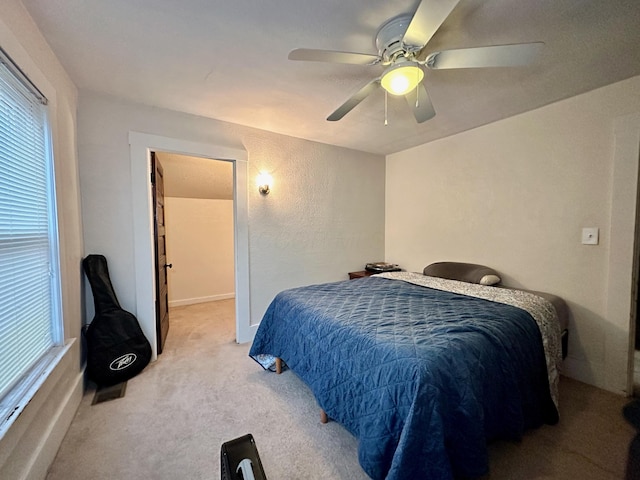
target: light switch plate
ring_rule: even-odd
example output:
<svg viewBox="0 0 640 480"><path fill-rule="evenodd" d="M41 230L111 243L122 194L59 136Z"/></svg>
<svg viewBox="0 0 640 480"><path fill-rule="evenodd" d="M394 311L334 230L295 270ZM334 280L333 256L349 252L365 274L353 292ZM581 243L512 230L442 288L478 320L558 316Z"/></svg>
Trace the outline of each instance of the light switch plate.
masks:
<svg viewBox="0 0 640 480"><path fill-rule="evenodd" d="M586 227L582 229L582 244L587 245L597 245L599 242L599 228L595 227Z"/></svg>

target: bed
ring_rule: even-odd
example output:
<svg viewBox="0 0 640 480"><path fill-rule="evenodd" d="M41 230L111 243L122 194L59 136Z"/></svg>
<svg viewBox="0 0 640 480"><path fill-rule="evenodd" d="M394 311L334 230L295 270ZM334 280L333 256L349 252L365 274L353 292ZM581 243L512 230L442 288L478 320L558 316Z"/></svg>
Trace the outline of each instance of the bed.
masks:
<svg viewBox="0 0 640 480"><path fill-rule="evenodd" d="M441 479L482 476L488 472L487 442L494 439L519 439L525 430L558 421L558 375L561 358L561 327L555 306L542 296L522 291L406 272L393 272L359 279L295 288L279 293L267 309L248 354L266 369L275 370L276 361L280 359L311 388L322 411L341 424L357 438L360 465L371 478L395 480L412 478Z"/></svg>

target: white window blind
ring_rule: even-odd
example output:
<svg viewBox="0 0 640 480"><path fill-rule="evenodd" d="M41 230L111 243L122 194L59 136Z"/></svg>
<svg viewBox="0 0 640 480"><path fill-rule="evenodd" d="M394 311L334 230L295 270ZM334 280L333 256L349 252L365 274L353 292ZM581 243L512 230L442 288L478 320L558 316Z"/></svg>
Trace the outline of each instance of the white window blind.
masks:
<svg viewBox="0 0 640 480"><path fill-rule="evenodd" d="M0 405L3 416L18 407L7 405L7 398L14 402L21 400L16 391L30 388L25 383L33 383L34 369L43 367L43 361L55 346L61 344L62 336L59 302L57 235L52 161L47 121L46 100L0 49Z"/></svg>

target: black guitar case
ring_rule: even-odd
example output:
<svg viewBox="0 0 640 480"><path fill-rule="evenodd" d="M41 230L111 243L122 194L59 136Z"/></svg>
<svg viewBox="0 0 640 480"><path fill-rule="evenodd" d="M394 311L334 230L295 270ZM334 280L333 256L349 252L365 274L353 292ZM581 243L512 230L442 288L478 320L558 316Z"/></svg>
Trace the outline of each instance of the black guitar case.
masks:
<svg viewBox="0 0 640 480"><path fill-rule="evenodd" d="M150 345L134 315L122 309L118 301L109 276L106 258L102 255L91 254L83 260L83 268L91 286L94 299L95 315L85 334L87 345L87 370L89 378L100 386L108 386L127 381L142 371L150 361L152 351Z"/></svg>

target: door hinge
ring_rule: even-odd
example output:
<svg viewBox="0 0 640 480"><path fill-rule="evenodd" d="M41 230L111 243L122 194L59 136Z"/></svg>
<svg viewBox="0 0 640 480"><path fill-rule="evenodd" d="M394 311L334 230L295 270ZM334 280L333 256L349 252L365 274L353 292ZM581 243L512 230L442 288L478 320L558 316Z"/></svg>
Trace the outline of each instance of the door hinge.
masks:
<svg viewBox="0 0 640 480"><path fill-rule="evenodd" d="M152 171L150 175L150 179L152 184L155 184L155 171Z"/></svg>

